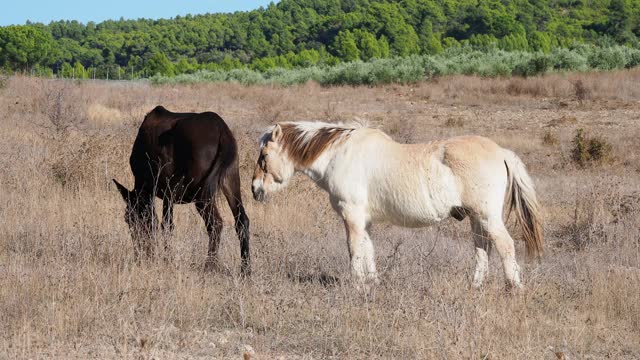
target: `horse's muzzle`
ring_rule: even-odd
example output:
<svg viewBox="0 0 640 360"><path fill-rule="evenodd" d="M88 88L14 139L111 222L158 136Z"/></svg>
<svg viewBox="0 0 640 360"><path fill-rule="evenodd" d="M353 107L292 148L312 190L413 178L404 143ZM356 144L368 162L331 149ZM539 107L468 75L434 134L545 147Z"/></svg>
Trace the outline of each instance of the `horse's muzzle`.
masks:
<svg viewBox="0 0 640 360"><path fill-rule="evenodd" d="M263 202L267 199L266 198L265 190L252 188L252 191L254 200L261 202Z"/></svg>

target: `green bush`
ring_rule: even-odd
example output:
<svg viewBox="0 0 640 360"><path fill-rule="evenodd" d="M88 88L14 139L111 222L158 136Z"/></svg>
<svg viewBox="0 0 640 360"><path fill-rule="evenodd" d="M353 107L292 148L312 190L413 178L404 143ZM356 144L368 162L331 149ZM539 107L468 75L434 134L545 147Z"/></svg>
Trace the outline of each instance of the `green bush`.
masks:
<svg viewBox="0 0 640 360"><path fill-rule="evenodd" d="M549 130L548 130L543 134L542 139L542 143L547 146L555 146L560 143L559 142L558 136L554 133Z"/></svg>
<svg viewBox="0 0 640 360"><path fill-rule="evenodd" d="M640 66L640 49L627 48L626 61L625 67L627 68L631 68L635 67Z"/></svg>
<svg viewBox="0 0 640 360"><path fill-rule="evenodd" d="M469 45L450 47L440 54L434 55L414 55L403 58L392 58L372 59L366 62L360 60L330 65L325 62L307 67L271 67L271 63L254 62L251 69L245 67L237 69L225 70L221 67L213 67L209 70L202 70L189 74L182 74L174 77L159 75L150 78L153 84L213 82L236 82L247 85L260 84L274 84L290 85L314 81L324 85L373 85L391 83L411 83L434 77L460 74L487 77L495 77L515 75L526 77L542 75L551 71L585 71L591 69L602 70L628 68L640 66L640 50L619 46L604 48L581 44L577 44L570 48L557 48L546 54L542 52L508 51L496 49L488 51L475 50Z"/></svg>
<svg viewBox="0 0 640 360"><path fill-rule="evenodd" d="M624 68L626 64L626 57L622 46L614 46L616 47L598 48L594 48L588 58L588 63L590 68L598 70L611 70Z"/></svg>
<svg viewBox="0 0 640 360"><path fill-rule="evenodd" d="M588 69L587 58L579 52L570 50L565 48L557 48L552 51L549 55L552 66L554 70L563 71L584 71Z"/></svg>
<svg viewBox="0 0 640 360"><path fill-rule="evenodd" d="M0 90L6 88L9 83L9 76L0 71Z"/></svg>
<svg viewBox="0 0 640 360"><path fill-rule="evenodd" d="M602 138L598 137L591 137L582 129L578 129L574 137L573 141L572 158L574 162L583 167L593 164L605 162L611 160L612 154L612 145Z"/></svg>
<svg viewBox="0 0 640 360"><path fill-rule="evenodd" d="M516 65L513 71L513 74L525 77L535 76L542 75L549 71L552 67L552 63L550 57L542 53L536 53L532 58L525 62Z"/></svg>

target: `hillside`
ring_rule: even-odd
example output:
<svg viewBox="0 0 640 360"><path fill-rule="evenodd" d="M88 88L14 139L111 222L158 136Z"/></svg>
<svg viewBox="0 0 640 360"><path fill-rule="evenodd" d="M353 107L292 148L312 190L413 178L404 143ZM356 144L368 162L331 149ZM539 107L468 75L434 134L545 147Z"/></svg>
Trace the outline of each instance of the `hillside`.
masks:
<svg viewBox="0 0 640 360"><path fill-rule="evenodd" d="M577 43L588 43L604 46L617 44L638 48L640 33L640 3L629 0L519 0L515 1L481 0L283 0L267 7L247 12L187 16L164 20L124 20L82 24L75 21L0 27L0 67L10 71L23 71L46 75L53 73L77 77L128 78L161 74L170 76L202 69L213 70L247 67L262 71L276 67L288 68L377 58L404 57L415 54L437 54L448 48L467 45L479 50L494 49L549 52L552 48L572 46Z"/></svg>

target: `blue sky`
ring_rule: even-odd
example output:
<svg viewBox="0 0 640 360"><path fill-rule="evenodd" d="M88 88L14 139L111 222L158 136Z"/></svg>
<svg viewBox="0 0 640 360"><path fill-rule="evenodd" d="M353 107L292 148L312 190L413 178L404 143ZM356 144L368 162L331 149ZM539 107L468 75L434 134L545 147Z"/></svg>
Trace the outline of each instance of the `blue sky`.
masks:
<svg viewBox="0 0 640 360"><path fill-rule="evenodd" d="M83 23L90 21L98 22L109 19L118 19L122 16L126 19L149 18L153 19L174 17L178 15L241 11L256 9L261 6L266 6L273 0L111 0L107 1L65 0L8 0L0 12L0 26L16 24L23 24L28 20L35 22L41 22L46 24L53 20L77 20Z"/></svg>

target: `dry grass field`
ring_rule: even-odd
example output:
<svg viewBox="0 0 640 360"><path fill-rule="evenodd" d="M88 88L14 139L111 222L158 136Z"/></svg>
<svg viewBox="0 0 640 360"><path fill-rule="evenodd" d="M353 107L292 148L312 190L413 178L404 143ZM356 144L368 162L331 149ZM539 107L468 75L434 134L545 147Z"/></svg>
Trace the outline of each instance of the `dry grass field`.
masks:
<svg viewBox="0 0 640 360"><path fill-rule="evenodd" d="M244 87L232 84L153 87L142 83L66 82L12 76L0 83L0 358L192 358L321 359L325 358L572 359L593 358L640 359L640 70L610 73L557 75L526 79L490 79L455 77L406 86L324 88L314 84L290 87ZM546 252L541 264L525 263L523 241L517 241L517 254L523 268L525 290L512 296L504 292L502 270L495 252L490 262L490 278L482 291L470 289L474 260L469 221L448 220L432 228L412 230L376 223L372 232L382 283L367 293L355 290L349 276L347 247L342 224L331 209L326 195L300 174L287 190L263 205L252 201L249 184L257 154L257 135L270 123L291 119L345 121L363 118L402 142L422 142L463 134L482 134L517 152L528 166L544 208ZM207 236L193 205L176 206L176 227L166 258L135 264L129 231L123 220L124 204L110 180L114 177L131 188L133 184L127 157L144 114L160 103L172 111L216 111L228 122L239 142L244 202L250 217L254 276L246 280L239 276L239 247L228 208L224 207L225 227L221 244L223 271L204 273ZM579 127L611 144L611 155L602 161L582 167L572 161L573 138Z"/></svg>

